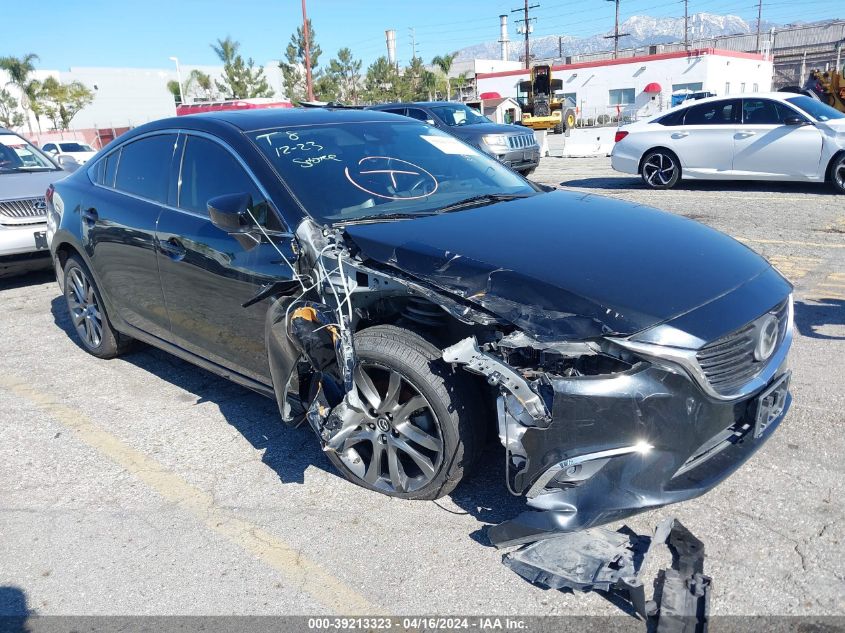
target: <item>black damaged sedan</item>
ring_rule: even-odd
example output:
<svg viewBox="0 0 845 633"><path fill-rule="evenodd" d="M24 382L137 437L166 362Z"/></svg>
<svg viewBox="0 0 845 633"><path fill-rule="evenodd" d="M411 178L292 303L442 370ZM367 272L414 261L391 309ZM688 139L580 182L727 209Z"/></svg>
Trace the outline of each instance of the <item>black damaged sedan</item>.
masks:
<svg viewBox="0 0 845 633"><path fill-rule="evenodd" d="M497 434L506 450L506 487L526 497L531 510L489 531L495 545L514 544L617 520L637 512L702 495L742 465L774 432L790 405L787 356L792 340L792 286L760 256L722 233L678 216L602 197L546 190L520 177L479 151L423 123L379 112L313 109L216 113L163 120L134 129L47 192L51 250L74 328L83 346L95 356L111 359L142 340L275 399L286 425L309 424L330 460L347 479L372 490L407 499L433 499L451 492L479 456L485 439Z"/></svg>

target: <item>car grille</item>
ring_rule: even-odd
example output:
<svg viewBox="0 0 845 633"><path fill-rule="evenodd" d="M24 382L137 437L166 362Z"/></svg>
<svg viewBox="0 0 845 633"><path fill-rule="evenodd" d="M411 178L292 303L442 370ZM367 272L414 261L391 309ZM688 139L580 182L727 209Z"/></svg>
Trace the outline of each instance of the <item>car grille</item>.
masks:
<svg viewBox="0 0 845 633"><path fill-rule="evenodd" d="M533 134L522 134L520 135L512 135L507 137L509 149L519 149L532 146L536 144Z"/></svg>
<svg viewBox="0 0 845 633"><path fill-rule="evenodd" d="M754 357L754 351L757 341L760 320L767 315L763 315L736 331L701 348L695 356L711 387L720 395L729 395L747 383L768 365L768 361L757 361ZM778 340L776 348L783 344L789 320L789 301L785 300L767 314L774 314L778 321Z"/></svg>
<svg viewBox="0 0 845 633"><path fill-rule="evenodd" d="M24 218L38 218L46 215L46 202L44 197L26 198L25 199L0 201L0 216L7 218L19 219Z"/></svg>

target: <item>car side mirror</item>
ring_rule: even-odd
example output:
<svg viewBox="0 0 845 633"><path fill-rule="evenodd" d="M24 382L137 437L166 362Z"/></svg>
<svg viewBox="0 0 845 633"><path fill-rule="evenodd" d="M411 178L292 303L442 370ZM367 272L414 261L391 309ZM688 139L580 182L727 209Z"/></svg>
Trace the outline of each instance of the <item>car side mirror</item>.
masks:
<svg viewBox="0 0 845 633"><path fill-rule="evenodd" d="M788 126L800 126L811 123L809 121L801 117L796 116L787 117L784 121L784 124Z"/></svg>
<svg viewBox="0 0 845 633"><path fill-rule="evenodd" d="M254 232L256 227L249 215L249 211L252 207L253 202L250 193L234 193L217 196L208 200L207 205L208 214L213 225L233 236L245 250L250 250L260 243L260 235L256 236Z"/></svg>
<svg viewBox="0 0 845 633"><path fill-rule="evenodd" d="M435 122L434 119L428 118L430 119L426 119L425 122L430 125L435 126Z"/></svg>
<svg viewBox="0 0 845 633"><path fill-rule="evenodd" d="M73 157L69 155L59 155L56 160L60 167L64 170L72 173L79 169L80 165L77 160Z"/></svg>

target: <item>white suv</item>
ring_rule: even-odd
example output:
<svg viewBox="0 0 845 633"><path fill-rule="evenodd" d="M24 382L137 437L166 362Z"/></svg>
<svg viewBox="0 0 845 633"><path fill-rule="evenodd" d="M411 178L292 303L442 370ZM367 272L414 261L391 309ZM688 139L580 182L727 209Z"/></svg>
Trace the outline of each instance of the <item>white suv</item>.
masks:
<svg viewBox="0 0 845 633"><path fill-rule="evenodd" d="M47 239L46 192L50 184L67 174L47 156L23 138L4 128L0 128L0 277L19 272L51 266Z"/></svg>

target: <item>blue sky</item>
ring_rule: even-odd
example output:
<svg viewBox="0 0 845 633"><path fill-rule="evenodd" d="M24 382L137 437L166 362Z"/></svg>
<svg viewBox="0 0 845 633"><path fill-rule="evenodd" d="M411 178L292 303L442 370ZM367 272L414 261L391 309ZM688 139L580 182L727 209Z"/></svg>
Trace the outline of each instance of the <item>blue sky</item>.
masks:
<svg viewBox="0 0 845 633"><path fill-rule="evenodd" d="M37 67L64 70L71 66L170 67L169 56L178 56L183 64L217 64L210 43L229 34L242 43L242 53L260 63L280 58L293 30L302 18L300 0L67 0L0 0L4 25L0 48L0 55L34 52L42 57ZM520 0L308 0L308 10L326 63L341 46L349 46L366 64L385 52L384 29L396 28L398 56L403 63L411 56L410 27L415 27L418 54L424 59L482 41L498 39L498 15L523 4ZM590 35L612 29L614 4L604 0L531 0L542 5L532 13L537 17L535 35ZM764 20L780 23L845 17L845 4L840 0L764 0ZM622 19L635 15L683 16L683 4L678 0L621 0ZM690 0L690 12L731 13L750 21L756 18L756 0ZM39 15L36 23L32 10L37 6ZM511 23L511 39L517 36Z"/></svg>

